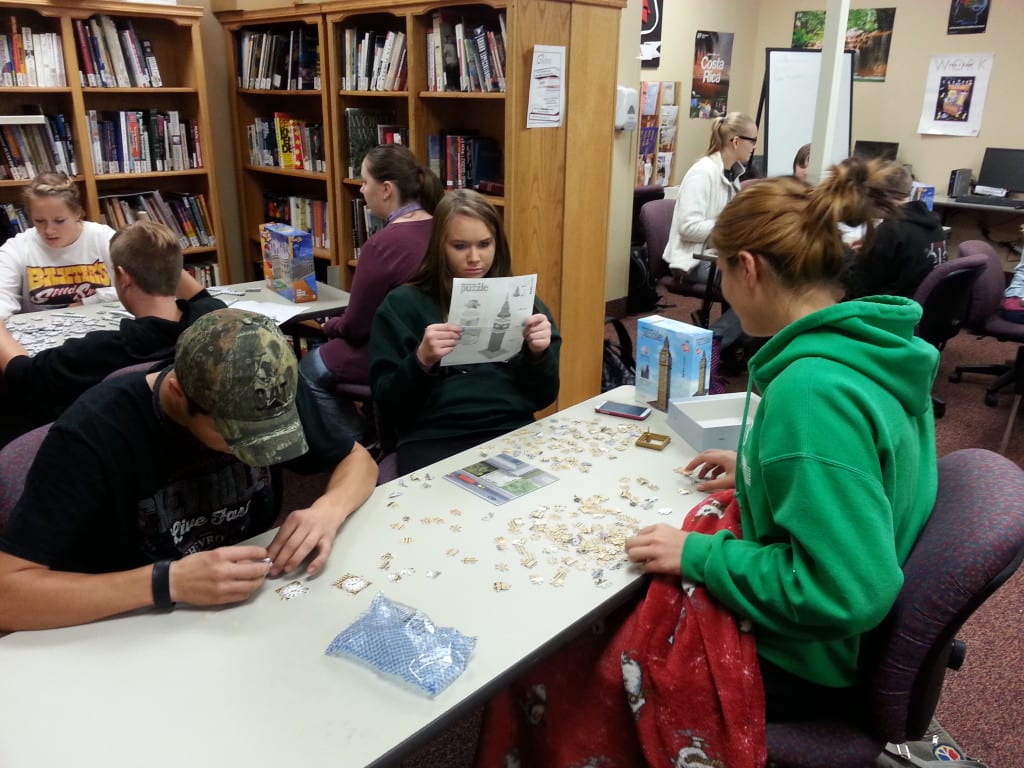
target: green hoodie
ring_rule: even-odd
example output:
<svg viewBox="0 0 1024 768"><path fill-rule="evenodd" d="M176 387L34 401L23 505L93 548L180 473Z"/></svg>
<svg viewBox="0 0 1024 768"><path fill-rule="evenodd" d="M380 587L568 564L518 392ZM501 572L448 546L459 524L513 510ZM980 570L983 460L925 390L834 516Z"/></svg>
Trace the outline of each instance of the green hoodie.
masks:
<svg viewBox="0 0 1024 768"><path fill-rule="evenodd" d="M938 362L938 351L912 334L921 314L920 305L901 297L873 297L839 304L811 314L784 328L749 361L749 379L763 395L751 426L741 434L736 476L737 496L742 513L742 541L727 533L687 536L682 559L683 578L703 583L731 611L754 622L760 656L796 675L826 686L847 687L856 681L860 636L880 623L895 600L903 580L901 567L933 507L937 485L934 427L930 393Z"/></svg>

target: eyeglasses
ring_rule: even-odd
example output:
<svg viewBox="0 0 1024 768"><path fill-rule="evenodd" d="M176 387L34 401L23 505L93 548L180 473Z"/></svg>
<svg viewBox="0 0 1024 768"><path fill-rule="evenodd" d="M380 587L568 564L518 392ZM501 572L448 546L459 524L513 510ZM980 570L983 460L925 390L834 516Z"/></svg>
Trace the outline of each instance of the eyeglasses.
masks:
<svg viewBox="0 0 1024 768"><path fill-rule="evenodd" d="M751 142L752 144L756 144L759 138L755 137L751 137L742 135L737 135L736 138L742 139Z"/></svg>

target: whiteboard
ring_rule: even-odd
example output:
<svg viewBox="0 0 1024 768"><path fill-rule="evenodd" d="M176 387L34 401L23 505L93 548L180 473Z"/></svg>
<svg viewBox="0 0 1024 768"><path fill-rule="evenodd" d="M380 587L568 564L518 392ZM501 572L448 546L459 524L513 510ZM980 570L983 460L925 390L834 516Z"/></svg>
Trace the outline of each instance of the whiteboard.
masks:
<svg viewBox="0 0 1024 768"><path fill-rule="evenodd" d="M821 52L816 50L768 48L766 52L765 78L762 90L762 102L763 116L762 131L764 138L766 176L791 175L793 158L801 146L811 142L812 138L821 65ZM849 157L851 142L853 51L846 51L844 55L834 141L825 158L825 167Z"/></svg>

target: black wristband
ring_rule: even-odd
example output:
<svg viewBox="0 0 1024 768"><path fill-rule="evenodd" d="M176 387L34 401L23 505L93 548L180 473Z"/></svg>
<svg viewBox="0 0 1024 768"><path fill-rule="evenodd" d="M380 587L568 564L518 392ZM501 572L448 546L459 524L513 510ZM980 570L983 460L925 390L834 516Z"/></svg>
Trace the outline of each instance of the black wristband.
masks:
<svg viewBox="0 0 1024 768"><path fill-rule="evenodd" d="M162 560L153 564L152 577L152 593L154 605L157 609L165 610L169 610L173 608L175 604L171 599L170 590L170 569L171 561L167 560Z"/></svg>

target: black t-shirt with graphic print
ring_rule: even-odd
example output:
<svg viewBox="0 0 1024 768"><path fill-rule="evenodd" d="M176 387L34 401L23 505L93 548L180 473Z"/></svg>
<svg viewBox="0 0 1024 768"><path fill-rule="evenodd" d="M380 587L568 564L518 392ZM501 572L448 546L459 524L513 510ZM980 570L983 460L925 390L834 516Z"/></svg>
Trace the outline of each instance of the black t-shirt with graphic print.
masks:
<svg viewBox="0 0 1024 768"><path fill-rule="evenodd" d="M239 542L272 526L281 504L280 488L271 481L271 469L247 467L231 456L207 449L188 432L159 414L144 375L129 375L92 387L51 428L28 475L25 491L0 538L0 550L54 569L88 573L113 572Z"/></svg>

